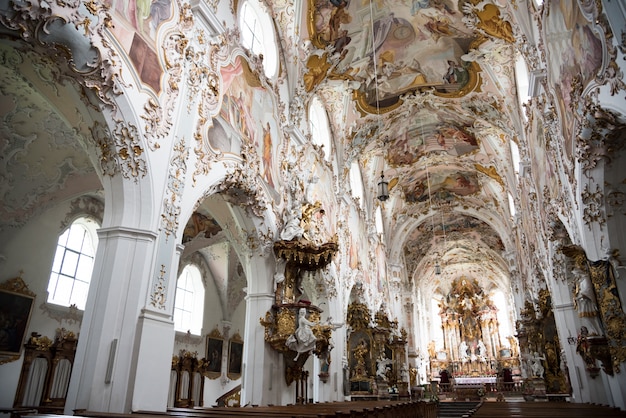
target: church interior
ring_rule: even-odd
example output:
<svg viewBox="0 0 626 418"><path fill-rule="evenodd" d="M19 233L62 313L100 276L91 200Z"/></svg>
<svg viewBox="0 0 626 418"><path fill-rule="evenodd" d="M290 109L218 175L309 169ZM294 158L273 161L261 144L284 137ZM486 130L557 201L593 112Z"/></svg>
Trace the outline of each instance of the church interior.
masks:
<svg viewBox="0 0 626 418"><path fill-rule="evenodd" d="M626 411L626 153L626 3L616 0L12 0L0 4L0 417L15 418L24 412L102 417L143 412L279 407L342 403L410 401L412 413L397 408L394 417L433 417L445 402L520 403L543 406L595 405Z"/></svg>

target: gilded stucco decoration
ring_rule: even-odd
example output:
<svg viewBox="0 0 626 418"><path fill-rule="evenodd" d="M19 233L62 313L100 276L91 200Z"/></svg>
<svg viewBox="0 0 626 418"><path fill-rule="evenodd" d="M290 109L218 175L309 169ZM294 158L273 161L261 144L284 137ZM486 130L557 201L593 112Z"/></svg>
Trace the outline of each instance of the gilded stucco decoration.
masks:
<svg viewBox="0 0 626 418"><path fill-rule="evenodd" d="M111 96L118 93L115 85L119 71L117 54L109 43L106 31L112 26L107 4L92 1L85 3L85 8L80 8L76 2L60 2L42 3L38 1L8 2L0 8L0 23L11 31L15 31L15 37L27 42L38 52L54 61L65 74L69 74L91 93L97 96L102 103L113 108L115 107ZM85 95L84 100L90 101Z"/></svg>
<svg viewBox="0 0 626 418"><path fill-rule="evenodd" d="M606 221L603 210L604 204L604 196L603 191L596 183L595 190L591 189L590 188L589 184L585 184L584 188L581 194L581 201L584 206L583 213L583 219L586 225L590 228L593 223L597 223L601 226L605 225Z"/></svg>
<svg viewBox="0 0 626 418"><path fill-rule="evenodd" d="M626 127L624 123L620 122L616 113L603 108L594 102L592 97L587 97L584 103L582 114L578 119L577 135L577 146L576 155L578 160L581 164L584 171L587 172L597 167L599 162L603 160L607 163L611 162L614 155L623 148L623 133Z"/></svg>
<svg viewBox="0 0 626 418"><path fill-rule="evenodd" d="M332 346L330 340L335 324L320 322L322 310L313 303L311 294L322 281L328 267L335 268L331 264L333 257L338 249L337 236L329 237L322 218L327 214L320 201L310 201L312 194L306 193L301 177L295 176L291 180L290 204L284 217L285 221L279 234L280 240L274 242L274 252L276 259L276 271L274 275L275 302L272 307L260 321L265 328L265 340L276 350L282 353L285 363L285 378L288 385L297 381L296 402L300 402L299 395L299 386L306 380L308 373L302 369L311 352L319 357L323 367L320 376L323 380L328 378L328 368ZM313 286L308 285L313 282Z"/></svg>
<svg viewBox="0 0 626 418"><path fill-rule="evenodd" d="M174 115L173 114L175 106L178 100L179 85L186 68L187 48L189 44L189 34L193 29L193 16L190 5L177 3L179 11L178 25L175 30L168 30L162 45L159 49L165 63L164 73L165 87L158 98L149 98L144 106L144 113L140 116L145 122L145 131L150 149L156 151L160 146L157 140L166 138L171 130ZM195 65L191 61L188 65Z"/></svg>
<svg viewBox="0 0 626 418"><path fill-rule="evenodd" d="M153 286L152 293L150 297L150 302L153 307L162 310L166 310L166 300L167 290L166 273L165 266L161 265L158 277L156 279Z"/></svg>
<svg viewBox="0 0 626 418"><path fill-rule="evenodd" d="M245 164L232 169L231 173L219 187L218 185L217 192L223 193L224 197L233 204L241 206L247 209L250 214L262 219L269 203L266 196L260 192L262 189L258 183L255 170L249 171L250 164Z"/></svg>
<svg viewBox="0 0 626 418"><path fill-rule="evenodd" d="M178 232L180 212L181 212L180 204L187 172L187 162L189 155L189 150L183 137L175 141L173 152L168 171L168 177L166 195L163 203L163 207L161 217L161 228L165 233L167 237L174 235Z"/></svg>
<svg viewBox="0 0 626 418"><path fill-rule="evenodd" d="M79 310L76 305L71 305L67 308L63 307L53 304L49 304L44 301L39 307L43 313L44 313L50 318L56 321L60 324L64 322L69 325L76 324L80 325L82 323L83 315L83 311Z"/></svg>
<svg viewBox="0 0 626 418"><path fill-rule="evenodd" d="M465 14L463 21L469 28L476 29L486 35L505 40L510 43L515 43L515 38L511 23L503 19L499 7L496 5L487 1L471 0L463 4L463 13Z"/></svg>
<svg viewBox="0 0 626 418"><path fill-rule="evenodd" d="M101 130L94 126L95 133L94 137L101 153L100 158L101 165L104 174L111 176L120 173L127 179L136 179L143 177L147 174L147 165L141 144L140 135L136 126L118 119L115 124L114 130L108 136Z"/></svg>

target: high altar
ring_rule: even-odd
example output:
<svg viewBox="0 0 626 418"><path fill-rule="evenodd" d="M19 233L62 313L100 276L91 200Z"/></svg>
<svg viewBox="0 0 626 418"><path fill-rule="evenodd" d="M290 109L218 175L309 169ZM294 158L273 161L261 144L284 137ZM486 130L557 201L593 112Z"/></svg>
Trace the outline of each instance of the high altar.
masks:
<svg viewBox="0 0 626 418"><path fill-rule="evenodd" d="M498 376L505 382L513 382L513 375L519 375L520 361L517 343L512 336L506 346L502 346L496 307L476 281L461 277L453 282L450 291L439 304L444 338L444 347L436 350L434 340L429 345L431 381L437 381L444 388L488 388L496 383Z"/></svg>

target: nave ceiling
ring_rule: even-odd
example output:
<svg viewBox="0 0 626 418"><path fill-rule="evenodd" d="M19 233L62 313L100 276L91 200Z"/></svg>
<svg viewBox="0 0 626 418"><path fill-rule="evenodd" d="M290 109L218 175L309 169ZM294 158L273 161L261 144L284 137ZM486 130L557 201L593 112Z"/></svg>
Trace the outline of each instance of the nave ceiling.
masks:
<svg viewBox="0 0 626 418"><path fill-rule="evenodd" d="M508 193L515 197L516 180L510 145L522 133L523 117L519 104L515 79L516 39L520 39L519 16L528 19L527 4L449 1L374 1L308 2L307 25L310 45L304 77L304 90L321 95L331 112L336 147L343 150L347 161L357 159L361 165L366 190L375 191L382 171L390 186L390 198L382 204L391 263L404 259L409 279L429 290L446 289L454 278L465 275L477 278L485 288L510 287L508 266L503 257L504 251L514 251L514 243L510 235L514 228L513 217L509 210ZM443 268L441 277L433 274L437 263Z"/></svg>
<svg viewBox="0 0 626 418"><path fill-rule="evenodd" d="M331 152L337 156L339 172L347 170L353 160L360 164L368 206L382 205L388 258L392 265L406 264L408 280L429 291L444 290L454 278L464 275L474 276L486 289L510 286L509 263L517 245L514 238L515 216L510 212L509 195L517 200L517 167L510 150L511 143L521 144L525 131L524 111L519 104L515 65L518 50L523 50L537 69L537 52L533 47L531 22L541 11L528 1L424 0L311 0L300 2L278 0L266 2L274 21L283 56L280 77L286 78L291 94L306 103L314 94L321 98L329 114L334 141ZM27 49L15 49L5 28L1 51L2 57L1 110L3 155L9 156L2 163L4 213L1 228L18 226L49 202L87 191L97 194L101 184L85 151L90 151L88 126L99 119L77 96L80 90L61 78L50 62L31 57ZM381 203L374 198L381 171L389 182L390 199ZM41 123L27 123L14 116L17 103L31 119ZM208 9L224 11L223 7L207 2ZM443 268L440 277L434 274L436 262ZM28 167L30 175L18 175L22 167ZM80 145L72 147L61 146L65 140ZM236 11L237 0L229 8Z"/></svg>

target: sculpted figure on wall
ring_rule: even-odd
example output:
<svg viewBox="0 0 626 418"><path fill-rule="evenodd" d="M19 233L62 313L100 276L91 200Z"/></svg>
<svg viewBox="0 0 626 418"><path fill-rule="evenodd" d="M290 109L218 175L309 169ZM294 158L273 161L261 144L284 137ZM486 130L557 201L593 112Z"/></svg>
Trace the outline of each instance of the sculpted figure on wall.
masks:
<svg viewBox="0 0 626 418"><path fill-rule="evenodd" d="M295 333L290 336L286 341L286 345L292 350L296 351L297 354L293 361L296 361L301 353L307 353L315 348L316 338L311 327L317 324L307 319L307 312L306 308L300 308L298 319L298 327Z"/></svg>

